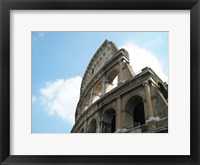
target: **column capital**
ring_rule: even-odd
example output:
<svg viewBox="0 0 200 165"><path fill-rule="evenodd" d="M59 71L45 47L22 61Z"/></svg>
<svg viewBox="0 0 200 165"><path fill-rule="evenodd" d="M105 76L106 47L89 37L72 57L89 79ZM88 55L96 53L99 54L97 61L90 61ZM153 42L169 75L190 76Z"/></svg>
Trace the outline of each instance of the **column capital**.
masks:
<svg viewBox="0 0 200 165"><path fill-rule="evenodd" d="M116 96L117 101L119 99L121 99L121 95L120 95Z"/></svg>
<svg viewBox="0 0 200 165"><path fill-rule="evenodd" d="M145 81L144 80L143 85L148 85L149 83L149 85L153 82L151 81L153 80L149 79Z"/></svg>
<svg viewBox="0 0 200 165"><path fill-rule="evenodd" d="M145 99L143 99L142 103L143 101L143 103L147 102L147 101L146 97Z"/></svg>

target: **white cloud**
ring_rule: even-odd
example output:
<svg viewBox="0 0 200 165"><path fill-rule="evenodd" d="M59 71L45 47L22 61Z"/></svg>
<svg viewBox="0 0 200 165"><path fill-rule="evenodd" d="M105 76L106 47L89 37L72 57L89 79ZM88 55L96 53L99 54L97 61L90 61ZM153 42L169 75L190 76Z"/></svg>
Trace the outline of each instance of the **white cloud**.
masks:
<svg viewBox="0 0 200 165"><path fill-rule="evenodd" d="M49 115L57 115L63 119L68 121L69 123L73 124L74 122L76 105L77 105L79 99L81 80L83 79L82 78L78 76L69 79L63 80L65 79L58 79L54 81L47 82L45 87L40 90L42 102Z"/></svg>
<svg viewBox="0 0 200 165"><path fill-rule="evenodd" d="M140 47L132 41L131 41L121 47L125 49L129 52L130 63L135 73L139 72L142 69L146 67L149 67L153 69L156 73L163 81L167 81L168 80L168 76L164 73L163 68L163 64L162 66L163 61L159 61L157 57L152 53L145 49Z"/></svg>

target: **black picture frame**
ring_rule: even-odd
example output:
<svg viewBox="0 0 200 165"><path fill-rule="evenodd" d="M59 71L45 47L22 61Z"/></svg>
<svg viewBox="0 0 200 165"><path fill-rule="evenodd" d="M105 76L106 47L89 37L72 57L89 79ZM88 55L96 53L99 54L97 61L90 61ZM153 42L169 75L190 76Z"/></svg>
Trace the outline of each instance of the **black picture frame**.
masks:
<svg viewBox="0 0 200 165"><path fill-rule="evenodd" d="M199 88L200 76L200 71L198 65L200 65L199 50L200 52L200 4L199 0L56 0L0 0L0 74L0 146L0 160L1 164L68 164L141 164L152 164L156 163L163 164L191 164L195 165L200 164L200 144L198 140L200 139L200 118L199 105L198 101L200 92ZM190 36L191 42L190 49L191 47L190 82L190 104L191 102L190 109L191 114L190 133L191 141L190 143L191 155L187 156L181 155L155 156L111 156L107 155L101 156L88 156L84 155L80 156L49 156L45 155L39 156L10 155L10 10L72 10L74 9L82 10L87 9L99 10L100 9L108 10L106 9L116 10L114 9L123 10L178 10L190 10Z"/></svg>

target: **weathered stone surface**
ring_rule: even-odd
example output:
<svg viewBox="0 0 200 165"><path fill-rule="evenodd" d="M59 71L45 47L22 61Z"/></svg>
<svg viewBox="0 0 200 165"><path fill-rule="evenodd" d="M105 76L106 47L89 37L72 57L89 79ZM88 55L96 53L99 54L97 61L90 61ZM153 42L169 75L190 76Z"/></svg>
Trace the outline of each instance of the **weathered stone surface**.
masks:
<svg viewBox="0 0 200 165"><path fill-rule="evenodd" d="M80 95L80 99L77 105L75 116L75 124L70 132L75 133L94 133L92 132L101 133L140 133L163 132L168 132L168 99L167 97L168 85L161 80L152 69L147 67L142 69L141 72L135 75L129 63L129 53L124 49L118 49L113 42L106 40L104 42L97 51L91 60L87 68L82 81Z"/></svg>

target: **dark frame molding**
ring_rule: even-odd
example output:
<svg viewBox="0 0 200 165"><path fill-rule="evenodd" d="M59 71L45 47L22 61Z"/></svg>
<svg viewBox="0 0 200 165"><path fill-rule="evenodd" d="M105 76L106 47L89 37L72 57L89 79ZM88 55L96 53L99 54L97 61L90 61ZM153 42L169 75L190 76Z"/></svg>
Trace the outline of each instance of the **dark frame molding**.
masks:
<svg viewBox="0 0 200 165"><path fill-rule="evenodd" d="M196 165L200 164L200 144L197 140L200 139L200 118L198 98L200 91L199 85L200 79L200 67L197 66L200 64L199 52L200 48L200 4L199 0L0 0L0 162L5 165L8 164L62 164L97 164L151 164L157 163L162 164L188 164ZM191 132L190 136L191 138L191 156L122 156L111 156L107 155L103 156L49 156L46 155L40 156L10 155L10 10L51 10L56 10L91 9L99 10L100 9L123 9L140 10L138 9L149 10L190 10L190 19L191 57L190 86L191 92L190 99L191 103L190 107L191 115L191 124L190 128Z"/></svg>

